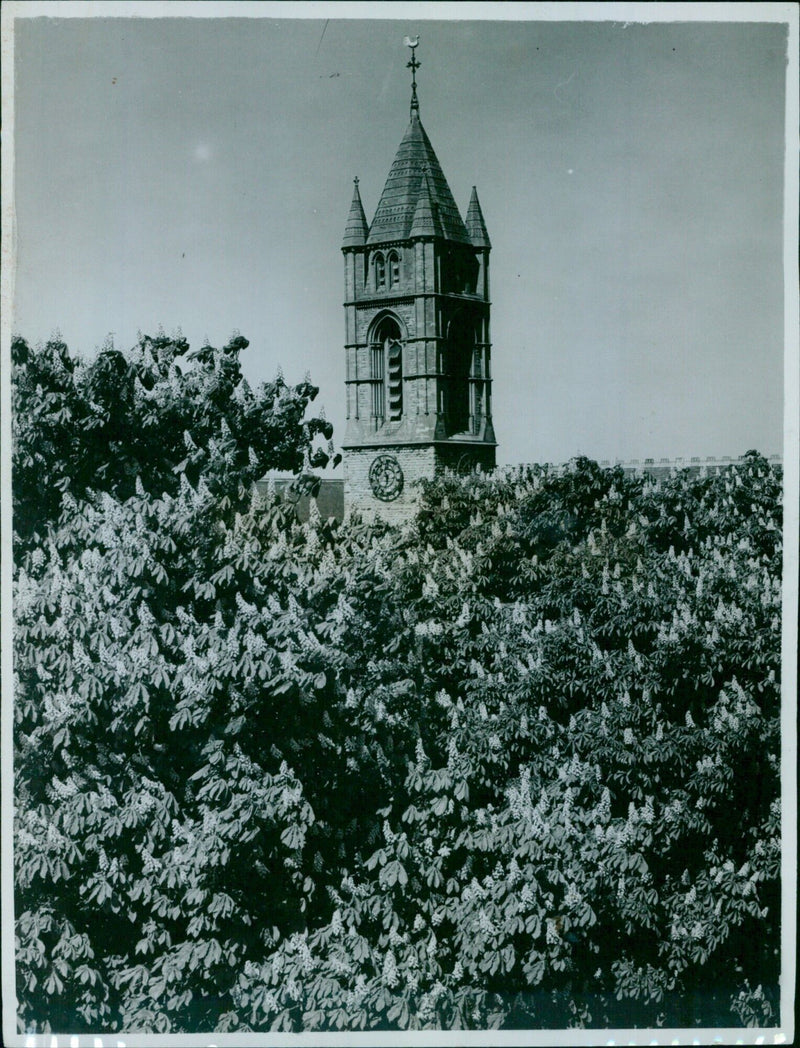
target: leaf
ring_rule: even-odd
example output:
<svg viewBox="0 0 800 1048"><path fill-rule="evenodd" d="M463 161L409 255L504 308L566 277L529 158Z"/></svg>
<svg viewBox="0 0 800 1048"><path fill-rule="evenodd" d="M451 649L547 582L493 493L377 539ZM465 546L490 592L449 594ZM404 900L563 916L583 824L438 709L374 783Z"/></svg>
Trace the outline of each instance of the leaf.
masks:
<svg viewBox="0 0 800 1048"><path fill-rule="evenodd" d="M383 849L379 849L370 856L366 863L366 867L369 871L373 869L378 865L383 866L386 861L386 854Z"/></svg>
<svg viewBox="0 0 800 1048"><path fill-rule="evenodd" d="M398 883L401 887L407 884L408 880L408 876L402 864L398 860L393 860L384 866L381 873L381 879L387 886L391 887Z"/></svg>
<svg viewBox="0 0 800 1048"><path fill-rule="evenodd" d="M305 832L302 827L292 823L281 832L281 840L284 845L291 850L299 849L303 846L305 839Z"/></svg>
<svg viewBox="0 0 800 1048"><path fill-rule="evenodd" d="M426 875L426 882L429 887L437 888L442 884L443 878L439 867L435 865L428 868Z"/></svg>

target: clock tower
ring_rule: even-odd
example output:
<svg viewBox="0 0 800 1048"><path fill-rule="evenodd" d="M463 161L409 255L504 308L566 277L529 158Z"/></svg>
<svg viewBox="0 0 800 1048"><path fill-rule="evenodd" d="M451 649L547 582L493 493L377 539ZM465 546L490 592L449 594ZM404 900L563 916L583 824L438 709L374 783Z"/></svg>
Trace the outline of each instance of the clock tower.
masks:
<svg viewBox="0 0 800 1048"><path fill-rule="evenodd" d="M410 121L393 162L371 224L366 222L357 177L342 246L345 275L345 371L347 418L344 451L346 509L402 521L412 513L416 497L414 481L448 468L464 471L494 468L496 443L491 408L489 265L490 243L475 187L463 220L420 118L416 79L416 42L407 41L411 49L412 88Z"/></svg>

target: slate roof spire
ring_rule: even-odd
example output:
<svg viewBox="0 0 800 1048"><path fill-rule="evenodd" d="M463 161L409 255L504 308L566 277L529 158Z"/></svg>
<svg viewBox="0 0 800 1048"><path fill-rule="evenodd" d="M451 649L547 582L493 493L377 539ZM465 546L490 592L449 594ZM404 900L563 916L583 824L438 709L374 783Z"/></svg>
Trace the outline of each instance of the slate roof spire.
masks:
<svg viewBox="0 0 800 1048"><path fill-rule="evenodd" d="M478 198L476 187L473 186L466 217L466 227L473 245L482 248L491 248L491 243L488 234Z"/></svg>
<svg viewBox="0 0 800 1048"><path fill-rule="evenodd" d="M473 241L456 204L438 159L420 120L416 80L416 71L420 64L416 59L419 36L413 39L406 37L404 43L411 48L412 91L409 124L395 156L365 240L369 246L408 239L414 230L416 236L424 226L427 234L465 245L472 245ZM480 222L484 237L488 240L481 215ZM353 214L353 207L348 222L348 233Z"/></svg>
<svg viewBox="0 0 800 1048"><path fill-rule="evenodd" d="M428 227L433 223L438 228L434 235L468 245L471 240L435 153L420 120L416 78L416 70L420 67L415 50L419 43L419 36L413 39L406 37L404 42L412 51L411 60L406 64L412 70L412 88L409 125L397 152L368 232L367 243L371 245L388 241L408 239L413 225L417 227L416 214L418 202L421 208L420 221ZM424 191L428 201L421 200Z"/></svg>
<svg viewBox="0 0 800 1048"><path fill-rule="evenodd" d="M342 245L344 247L355 247L362 246L366 243L368 228L358 186L360 180L355 176L354 181L354 191Z"/></svg>
<svg viewBox="0 0 800 1048"><path fill-rule="evenodd" d="M370 228L367 243L371 245L391 240L408 239L418 200L426 173L431 201L436 206L441 227L441 237L468 245L471 241L437 157L422 125L417 111L413 111L410 123L402 140L389 173Z"/></svg>

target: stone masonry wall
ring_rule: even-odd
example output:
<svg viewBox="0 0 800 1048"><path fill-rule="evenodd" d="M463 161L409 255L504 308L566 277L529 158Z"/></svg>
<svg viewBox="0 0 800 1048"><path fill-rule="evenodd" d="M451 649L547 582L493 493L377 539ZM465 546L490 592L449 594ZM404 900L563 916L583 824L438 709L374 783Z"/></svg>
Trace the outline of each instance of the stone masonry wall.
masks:
<svg viewBox="0 0 800 1048"><path fill-rule="evenodd" d="M435 470L435 450L433 446L409 446L380 448L348 449L344 461L344 502L346 515L355 510L366 516L380 515L384 519L393 523L399 523L409 518L413 513L417 495L416 480L433 477ZM375 497L369 482L369 471L373 461L380 454L388 454L395 458L403 471L403 486L400 495L392 501L384 501Z"/></svg>

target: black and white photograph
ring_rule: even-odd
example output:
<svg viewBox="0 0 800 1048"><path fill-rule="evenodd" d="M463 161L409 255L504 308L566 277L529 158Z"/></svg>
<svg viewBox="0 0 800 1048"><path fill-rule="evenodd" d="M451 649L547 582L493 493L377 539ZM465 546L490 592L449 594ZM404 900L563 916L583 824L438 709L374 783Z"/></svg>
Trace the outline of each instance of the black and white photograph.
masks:
<svg viewBox="0 0 800 1048"><path fill-rule="evenodd" d="M2 512L2 1041L20 1048L242 1045L780 1044L794 1038L797 850L796 768L800 349L798 335L798 8L793 4L8 2L2 5L3 182L0 508Z"/></svg>

